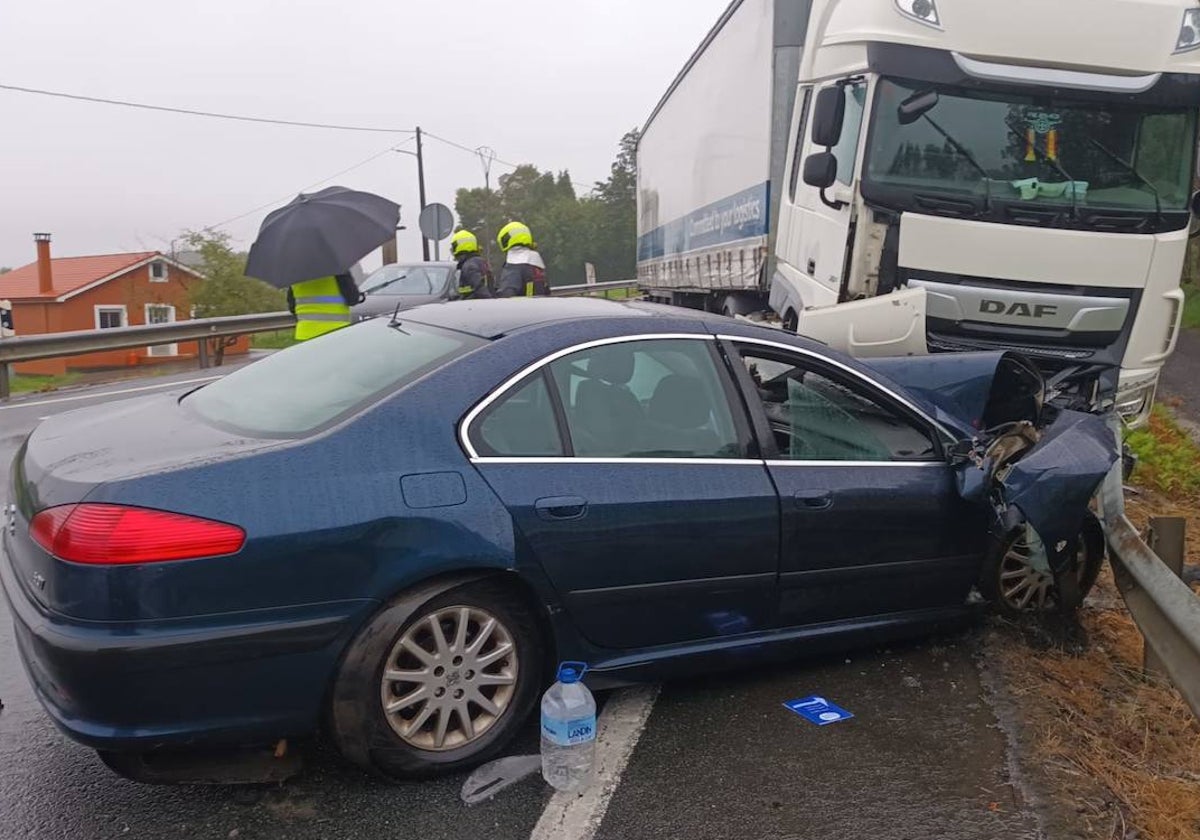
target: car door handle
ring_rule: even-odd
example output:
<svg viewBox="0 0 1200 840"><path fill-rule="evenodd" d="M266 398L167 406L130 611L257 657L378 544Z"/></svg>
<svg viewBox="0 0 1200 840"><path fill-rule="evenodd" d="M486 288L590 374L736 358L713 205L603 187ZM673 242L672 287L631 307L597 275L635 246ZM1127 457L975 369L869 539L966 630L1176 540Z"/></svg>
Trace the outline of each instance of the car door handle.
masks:
<svg viewBox="0 0 1200 840"><path fill-rule="evenodd" d="M579 497L570 496L568 497L555 497L540 499L535 502L535 509L539 518L548 521L568 521L582 519L587 513L588 504L586 500Z"/></svg>
<svg viewBox="0 0 1200 840"><path fill-rule="evenodd" d="M820 490L797 492L794 496L795 507L805 511L820 511L830 509L833 505L834 497L830 491Z"/></svg>

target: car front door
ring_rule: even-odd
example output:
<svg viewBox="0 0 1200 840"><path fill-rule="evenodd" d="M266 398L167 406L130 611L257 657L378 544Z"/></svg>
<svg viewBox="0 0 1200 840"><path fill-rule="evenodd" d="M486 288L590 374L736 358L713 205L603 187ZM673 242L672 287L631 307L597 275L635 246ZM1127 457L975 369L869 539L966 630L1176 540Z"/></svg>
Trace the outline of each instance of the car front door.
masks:
<svg viewBox="0 0 1200 840"><path fill-rule="evenodd" d="M751 632L775 626L780 532L778 497L762 460L751 457L753 437L733 381L711 336L642 337L582 345L525 373L484 402L465 420L467 453L511 513L517 533L517 552L527 552L540 563L562 598L574 624L591 643L603 648L630 649Z"/></svg>
<svg viewBox="0 0 1200 840"><path fill-rule="evenodd" d="M849 367L821 356L766 342L738 340L728 345L729 357L742 360L738 372L764 442L769 470L780 492L783 530L781 561L781 622L787 626L874 616L962 604L978 576L985 526L982 514L960 499L953 470L942 453L947 436L899 395L888 392Z"/></svg>

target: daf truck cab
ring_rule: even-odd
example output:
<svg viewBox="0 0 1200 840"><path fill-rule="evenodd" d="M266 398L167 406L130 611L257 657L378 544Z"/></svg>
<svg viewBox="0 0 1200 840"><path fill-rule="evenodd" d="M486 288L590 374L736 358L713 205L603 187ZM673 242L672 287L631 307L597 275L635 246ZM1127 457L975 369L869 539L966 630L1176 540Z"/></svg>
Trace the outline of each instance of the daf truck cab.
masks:
<svg viewBox="0 0 1200 840"><path fill-rule="evenodd" d="M717 292L672 300L708 306L717 298L729 314L747 314L763 297L785 326L863 357L999 349L1024 351L1046 370L1055 389L1090 407L1115 407L1130 424L1144 421L1152 405L1160 369L1174 348L1185 298L1180 285L1191 225L1200 97L1200 5L1192 0L1016 0L986 4L969 0L746 0L734 3L648 124L639 153L640 273L647 288ZM677 125L694 75L710 78L736 40L760 42L769 69L757 71L771 89L762 99L749 127L745 152L764 163L737 192L684 214L683 236L653 238L655 217L679 178L662 177L667 132L702 184L721 180L707 168L723 166L714 149L729 154L737 127L709 118L719 138L681 134ZM762 205L747 238L737 212L749 195ZM746 267L746 242L757 260L732 284L739 258ZM715 246L705 224L733 231ZM727 80L709 89L711 101Z"/></svg>

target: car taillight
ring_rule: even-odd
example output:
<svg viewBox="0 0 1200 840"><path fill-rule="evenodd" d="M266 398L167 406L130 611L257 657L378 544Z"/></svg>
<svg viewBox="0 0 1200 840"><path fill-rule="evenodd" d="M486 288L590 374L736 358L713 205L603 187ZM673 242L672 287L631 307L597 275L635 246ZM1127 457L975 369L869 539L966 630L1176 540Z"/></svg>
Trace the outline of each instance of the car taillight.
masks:
<svg viewBox="0 0 1200 840"><path fill-rule="evenodd" d="M35 515L30 524L30 537L44 549L62 560L85 564L118 565L175 561L233 554L241 550L245 541L245 531L234 525L158 510L117 505L85 503L48 508Z"/></svg>

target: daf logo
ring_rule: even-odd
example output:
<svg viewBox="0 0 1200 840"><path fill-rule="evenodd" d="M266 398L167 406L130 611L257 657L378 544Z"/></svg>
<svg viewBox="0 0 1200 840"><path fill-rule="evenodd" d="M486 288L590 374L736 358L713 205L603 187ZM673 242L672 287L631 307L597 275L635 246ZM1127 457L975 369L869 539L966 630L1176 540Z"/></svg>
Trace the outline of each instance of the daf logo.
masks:
<svg viewBox="0 0 1200 840"><path fill-rule="evenodd" d="M1040 319L1057 315L1059 307L1055 305L1047 305L1041 304L1037 305L1019 302L1009 304L1002 301L984 299L980 305L980 312L989 315L1002 315Z"/></svg>

